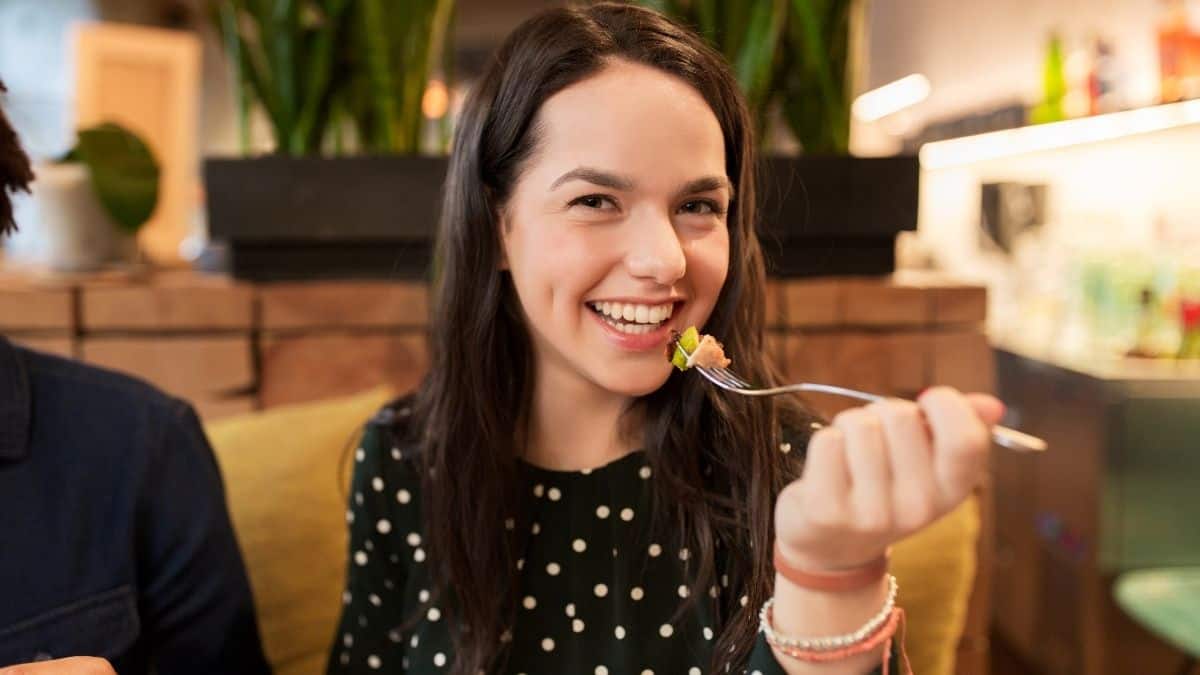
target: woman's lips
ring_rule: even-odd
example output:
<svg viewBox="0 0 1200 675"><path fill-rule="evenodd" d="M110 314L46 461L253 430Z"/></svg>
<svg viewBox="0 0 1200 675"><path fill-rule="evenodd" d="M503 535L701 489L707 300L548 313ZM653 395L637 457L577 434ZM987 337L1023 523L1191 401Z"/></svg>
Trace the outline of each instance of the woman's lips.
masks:
<svg viewBox="0 0 1200 675"><path fill-rule="evenodd" d="M607 339L613 344L620 349L639 352L653 350L661 350L669 337L672 327L682 308L683 303L679 303L674 309L671 317L664 321L656 328L651 331L641 334L633 334L622 332L610 323L599 313L589 308L588 312L603 331Z"/></svg>

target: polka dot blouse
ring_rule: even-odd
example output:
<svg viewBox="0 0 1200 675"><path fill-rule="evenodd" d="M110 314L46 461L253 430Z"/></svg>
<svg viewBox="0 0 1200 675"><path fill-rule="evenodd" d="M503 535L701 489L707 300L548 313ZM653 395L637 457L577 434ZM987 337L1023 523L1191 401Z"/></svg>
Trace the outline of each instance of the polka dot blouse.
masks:
<svg viewBox="0 0 1200 675"><path fill-rule="evenodd" d="M520 590L516 621L500 638L510 644L506 674L697 675L707 671L716 638L713 603L726 600L719 583L706 590L713 602L696 602L684 616L671 621L682 600L690 594L683 569L691 553L684 547L654 540L648 533L648 511L655 478L642 452L634 452L604 466L575 472L545 470L525 463L520 464L524 497L522 523L507 518L502 527L528 527L527 547L518 562ZM350 553L342 615L327 668L330 674L400 673L421 675L447 672L452 658L450 636L429 579L430 566L438 563L427 555L419 513L420 480L408 451L392 444L386 425L379 422L408 409L387 409L366 427L355 461L347 518L350 532ZM760 633L749 660L730 671L755 675L783 675L783 671ZM400 629L418 607L424 618L414 627L401 633Z"/></svg>

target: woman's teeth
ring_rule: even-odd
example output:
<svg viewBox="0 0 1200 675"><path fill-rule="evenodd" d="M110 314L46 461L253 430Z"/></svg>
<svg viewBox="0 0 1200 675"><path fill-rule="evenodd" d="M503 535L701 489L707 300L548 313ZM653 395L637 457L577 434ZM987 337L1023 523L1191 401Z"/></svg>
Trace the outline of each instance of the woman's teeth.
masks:
<svg viewBox="0 0 1200 675"><path fill-rule="evenodd" d="M671 317L674 307L674 303L667 303L660 305L653 305L607 302L588 303L592 309L602 315L608 323L621 332L632 334L645 334L657 329L662 323Z"/></svg>

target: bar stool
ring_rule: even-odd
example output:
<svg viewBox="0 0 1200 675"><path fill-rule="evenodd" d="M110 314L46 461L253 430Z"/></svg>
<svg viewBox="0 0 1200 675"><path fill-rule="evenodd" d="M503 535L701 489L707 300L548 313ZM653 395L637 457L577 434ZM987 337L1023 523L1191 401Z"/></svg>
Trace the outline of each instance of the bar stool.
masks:
<svg viewBox="0 0 1200 675"><path fill-rule="evenodd" d="M1189 675L1200 660L1200 566L1140 570L1127 573L1118 577L1113 590L1115 601L1132 619L1154 635L1178 649L1186 655L1177 675Z"/></svg>

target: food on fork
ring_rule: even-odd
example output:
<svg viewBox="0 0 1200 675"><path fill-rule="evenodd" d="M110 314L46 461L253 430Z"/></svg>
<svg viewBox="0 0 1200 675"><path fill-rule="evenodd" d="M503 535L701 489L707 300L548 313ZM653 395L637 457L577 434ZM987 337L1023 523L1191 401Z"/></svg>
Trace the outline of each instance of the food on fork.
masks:
<svg viewBox="0 0 1200 675"><path fill-rule="evenodd" d="M672 331L667 350L667 356L673 365L681 371L685 371L694 366L709 368L723 368L728 366L732 361L725 356L722 344L710 335L701 335L695 327L691 326L681 334L676 331Z"/></svg>

